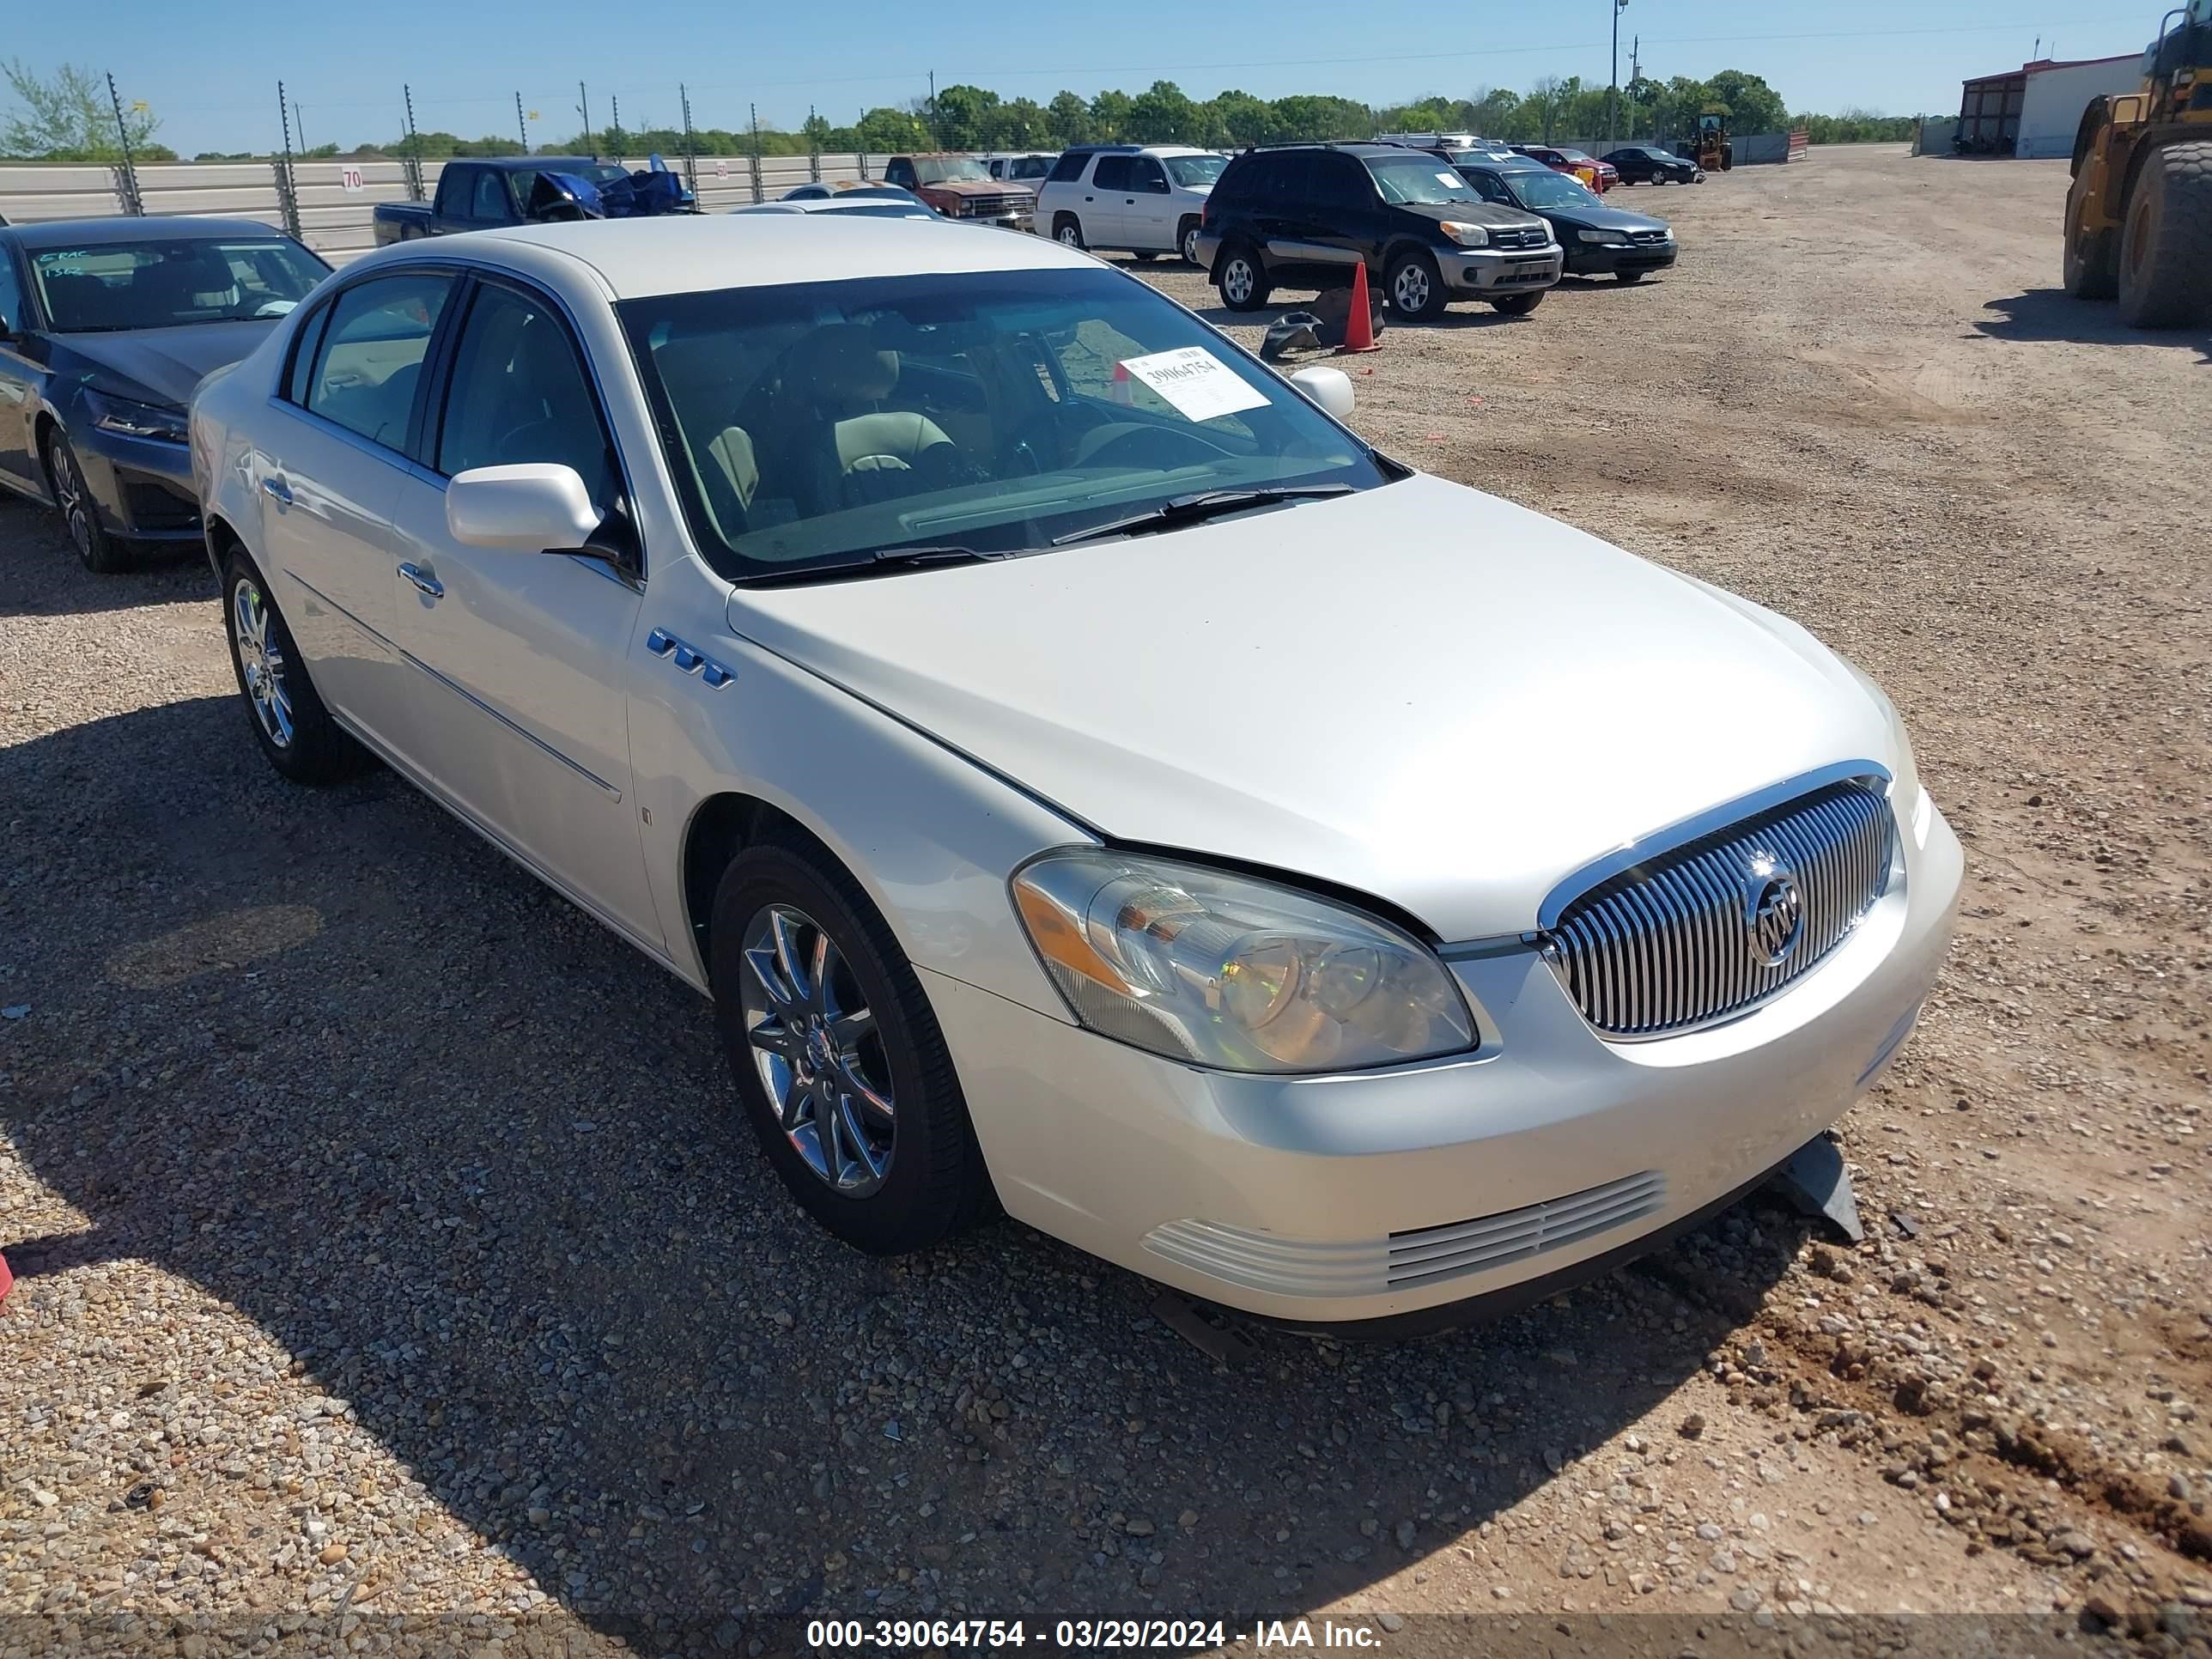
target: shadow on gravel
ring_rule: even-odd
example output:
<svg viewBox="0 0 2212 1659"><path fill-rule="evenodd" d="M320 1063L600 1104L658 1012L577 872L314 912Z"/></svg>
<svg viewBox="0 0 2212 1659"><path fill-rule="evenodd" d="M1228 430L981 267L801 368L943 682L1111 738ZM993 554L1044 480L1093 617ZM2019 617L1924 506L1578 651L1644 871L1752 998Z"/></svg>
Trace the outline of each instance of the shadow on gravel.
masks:
<svg viewBox="0 0 2212 1659"><path fill-rule="evenodd" d="M9 842L0 891L8 999L30 1010L0 1030L0 1128L41 1180L90 1218L88 1231L20 1242L21 1310L65 1322L102 1262L142 1257L234 1307L288 1349L314 1413L348 1412L462 1518L593 1626L660 1653L795 1645L807 1613L1280 1615L1342 1595L1455 1542L1545 1482L1658 1506L1670 1456L1705 1457L1665 1402L1787 1268L1804 1224L1754 1199L1638 1270L1484 1328L1401 1346L1349 1346L1256 1328L1233 1365L1212 1360L1158 1322L1153 1287L1009 1223L898 1263L859 1257L815 1231L777 1186L735 1113L704 1004L385 774L327 792L294 789L267 772L231 699L198 698L92 723L0 750ZM248 1437L117 1479L163 1481L172 1516L252 1503L271 1537L240 1565L258 1577L296 1523L283 1482L302 1473L290 1404ZM1578 1459L1646 1417L1657 1457ZM1569 1576L1607 1572L1605 1549L1561 1544ZM304 1565L267 1592L324 1606ZM387 1551L403 1583L410 1556L362 1529L355 1559ZM119 1395L161 1382L117 1368ZM357 1612L392 1612L365 1589Z"/></svg>
<svg viewBox="0 0 2212 1659"><path fill-rule="evenodd" d="M1390 315L1382 337L1383 349L1388 350L1390 331L1449 330L1506 325L1522 321L1523 318L1502 313L1484 303L1465 303L1449 308L1428 323L1409 323ZM1195 315L1218 327L1268 327L1286 313L1308 309L1309 301L1276 299L1268 307L1253 312L1238 312L1218 305L1195 309ZM1290 368L1302 365L1291 362Z"/></svg>
<svg viewBox="0 0 2212 1659"><path fill-rule="evenodd" d="M21 616L82 614L216 597L218 586L200 546L167 547L143 553L132 568L112 575L95 575L83 569L52 510L10 495L0 495L0 619Z"/></svg>
<svg viewBox="0 0 2212 1659"><path fill-rule="evenodd" d="M2060 289L2044 289L1987 302L1983 309L1995 314L1974 325L1983 334L1996 338L2037 342L2059 341L2197 350L2203 362L2212 365L2212 330L2200 328L2164 331L2139 330L2122 324L2112 305L2076 300Z"/></svg>

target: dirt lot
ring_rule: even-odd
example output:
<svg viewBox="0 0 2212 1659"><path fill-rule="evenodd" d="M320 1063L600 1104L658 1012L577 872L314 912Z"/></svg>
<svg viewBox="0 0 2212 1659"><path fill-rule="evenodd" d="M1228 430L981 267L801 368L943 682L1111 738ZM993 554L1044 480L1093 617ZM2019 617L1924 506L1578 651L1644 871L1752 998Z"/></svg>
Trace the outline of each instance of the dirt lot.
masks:
<svg viewBox="0 0 2212 1659"><path fill-rule="evenodd" d="M1854 1252L1759 1198L1645 1266L1495 1327L1405 1346L1356 1346L1249 1329L1216 1360L1160 1322L1152 1287L1009 1224L902 1265L864 1264L806 1225L746 1141L700 1002L387 776L325 794L287 788L254 753L232 687L210 576L194 562L102 581L80 574L45 513L0 506L0 1242L20 1278L0 1325L0 1650L190 1636L186 1653L284 1638L501 1650L783 1651L814 1615L1200 1614L1232 1620L1356 1612L1388 1651L1504 1644L1707 1651L1717 1616L1862 1644L1951 1634L2004 1651L2117 1625L2154 1645L2203 1652L2212 1599L2212 1188L2205 1158L2212 857L2210 339L2132 336L2055 294L2063 164L1927 161L1865 149L1622 198L1678 220L1685 263L1642 288L1568 284L1523 321L1460 311L1356 362L1362 428L1407 459L1542 509L1789 613L1866 665L1892 690L1971 860L1960 940L1917 1037L1841 1130L1874 1236ZM2037 1625L1838 1624L1814 1614L2045 1614ZM1195 276L1157 268L1163 288L1208 304Z"/></svg>

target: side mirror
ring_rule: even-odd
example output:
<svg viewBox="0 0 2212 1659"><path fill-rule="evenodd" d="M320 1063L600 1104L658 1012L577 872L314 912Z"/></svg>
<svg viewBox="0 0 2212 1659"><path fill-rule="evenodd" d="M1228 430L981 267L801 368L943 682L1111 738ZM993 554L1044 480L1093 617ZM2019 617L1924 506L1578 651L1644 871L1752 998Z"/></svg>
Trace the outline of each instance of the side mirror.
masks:
<svg viewBox="0 0 2212 1659"><path fill-rule="evenodd" d="M1350 418L1354 404L1354 388L1349 377L1341 369L1322 365L1313 365L1296 370L1289 378L1291 385L1323 410L1340 421Z"/></svg>
<svg viewBox="0 0 2212 1659"><path fill-rule="evenodd" d="M576 470L562 464L532 463L474 468L451 477L445 497L447 534L464 545L531 552L580 550L590 543L603 519Z"/></svg>

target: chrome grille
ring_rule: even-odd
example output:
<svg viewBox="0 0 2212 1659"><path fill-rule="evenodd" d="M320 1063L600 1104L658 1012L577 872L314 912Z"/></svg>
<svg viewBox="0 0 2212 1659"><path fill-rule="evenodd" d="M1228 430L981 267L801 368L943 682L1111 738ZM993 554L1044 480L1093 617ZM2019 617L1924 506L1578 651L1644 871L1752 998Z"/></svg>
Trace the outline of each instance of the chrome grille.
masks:
<svg viewBox="0 0 2212 1659"><path fill-rule="evenodd" d="M1390 1235L1387 1283L1394 1289L1486 1269L1553 1249L1618 1227L1663 1207L1666 1191L1665 1177L1656 1171L1649 1171L1524 1208L1424 1230Z"/></svg>
<svg viewBox="0 0 2212 1659"><path fill-rule="evenodd" d="M1567 905L1545 941L1546 957L1588 1021L1602 1031L1633 1038L1668 1034L1747 1010L1802 976L1847 936L1887 887L1893 854L1895 824L1887 799L1869 782L1837 782L1665 852L1605 880ZM1771 878L1753 868L1761 860L1793 875L1802 915L1794 945L1778 963L1769 966L1753 944L1753 880L1764 888Z"/></svg>
<svg viewBox="0 0 2212 1659"><path fill-rule="evenodd" d="M1639 229L1631 231L1631 239L1632 242L1642 245L1662 245L1668 240L1669 233L1664 229Z"/></svg>
<svg viewBox="0 0 2212 1659"><path fill-rule="evenodd" d="M1492 245L1503 249L1524 249L1541 247L1550 240L1548 230L1536 228L1505 228L1492 233Z"/></svg>
<svg viewBox="0 0 2212 1659"><path fill-rule="evenodd" d="M993 195L974 195L962 198L961 217L995 217L1027 210L1033 198L1027 191Z"/></svg>

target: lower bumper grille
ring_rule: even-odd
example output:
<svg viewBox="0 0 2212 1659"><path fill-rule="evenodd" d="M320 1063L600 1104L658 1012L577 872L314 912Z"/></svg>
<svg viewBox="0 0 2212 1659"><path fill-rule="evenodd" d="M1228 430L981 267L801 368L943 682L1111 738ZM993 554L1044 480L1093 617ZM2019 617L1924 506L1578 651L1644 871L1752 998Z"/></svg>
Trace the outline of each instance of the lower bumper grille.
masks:
<svg viewBox="0 0 2212 1659"><path fill-rule="evenodd" d="M1492 1268L1590 1237L1660 1210L1665 1202L1666 1182L1659 1172L1646 1172L1522 1209L1418 1231L1390 1235L1388 1285L1395 1290Z"/></svg>
<svg viewBox="0 0 2212 1659"><path fill-rule="evenodd" d="M1585 1018L1602 1032L1632 1037L1667 1035L1747 1011L1807 973L1849 934L1887 885L1896 832L1887 799L1867 781L1837 782L1659 854L1608 878L1568 904L1546 939L1546 957Z"/></svg>

